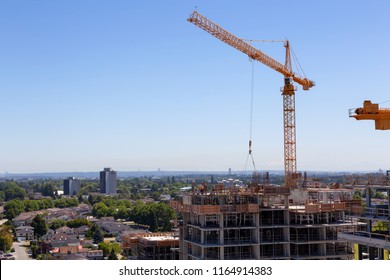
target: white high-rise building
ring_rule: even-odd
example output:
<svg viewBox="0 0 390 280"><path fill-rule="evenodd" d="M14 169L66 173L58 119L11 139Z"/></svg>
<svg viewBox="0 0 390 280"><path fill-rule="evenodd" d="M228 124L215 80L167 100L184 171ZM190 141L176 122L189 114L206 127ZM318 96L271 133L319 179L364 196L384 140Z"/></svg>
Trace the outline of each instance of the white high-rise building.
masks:
<svg viewBox="0 0 390 280"><path fill-rule="evenodd" d="M104 170L100 172L100 192L106 194L117 194L117 172L113 170L110 168L104 168Z"/></svg>

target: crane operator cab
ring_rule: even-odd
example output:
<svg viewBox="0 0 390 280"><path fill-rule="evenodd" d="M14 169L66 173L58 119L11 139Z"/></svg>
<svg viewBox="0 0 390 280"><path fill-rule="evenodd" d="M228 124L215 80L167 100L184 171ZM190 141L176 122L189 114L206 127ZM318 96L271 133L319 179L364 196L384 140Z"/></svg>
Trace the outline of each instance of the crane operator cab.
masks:
<svg viewBox="0 0 390 280"><path fill-rule="evenodd" d="M284 80L284 87L281 88L282 94L283 95L294 95L294 91L298 90L297 89L295 86L294 88L293 79L292 77L286 77L285 75Z"/></svg>
<svg viewBox="0 0 390 280"><path fill-rule="evenodd" d="M284 77L284 85L292 85L293 84L293 80L292 77Z"/></svg>

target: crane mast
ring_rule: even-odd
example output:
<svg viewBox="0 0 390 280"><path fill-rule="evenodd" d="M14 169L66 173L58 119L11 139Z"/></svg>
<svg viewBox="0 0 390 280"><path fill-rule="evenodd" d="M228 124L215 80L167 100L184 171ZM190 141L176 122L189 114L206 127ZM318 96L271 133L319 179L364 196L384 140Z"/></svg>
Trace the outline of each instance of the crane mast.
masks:
<svg viewBox="0 0 390 280"><path fill-rule="evenodd" d="M294 186L296 177L297 179L296 156L296 137L295 114L295 88L293 82L294 81L301 85L304 90L308 90L316 84L307 78L303 78L295 74L292 70L289 41L285 40L286 58L284 65L275 60L259 50L255 48L243 40L235 36L211 21L202 15L195 11L187 20L220 40L246 54L252 59L260 62L284 75L284 86L282 90L283 100L284 138L284 166L285 184L290 187Z"/></svg>

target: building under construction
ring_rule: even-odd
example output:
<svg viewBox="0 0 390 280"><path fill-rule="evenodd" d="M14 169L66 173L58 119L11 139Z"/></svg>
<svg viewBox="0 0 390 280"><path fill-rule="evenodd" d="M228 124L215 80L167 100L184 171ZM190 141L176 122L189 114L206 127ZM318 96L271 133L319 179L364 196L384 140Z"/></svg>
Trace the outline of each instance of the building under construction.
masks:
<svg viewBox="0 0 390 280"><path fill-rule="evenodd" d="M359 229L351 232L339 232L338 238L353 243L354 251L354 259L360 260L366 258L372 260L378 259L383 260L389 260L390 244L390 171L386 171L386 175L382 174L370 174L362 176L351 176L346 178L344 186L355 191L356 189L365 195L365 204L353 205L349 214L352 219L358 220L365 224L365 227ZM382 199L373 198L373 193L382 193Z"/></svg>
<svg viewBox="0 0 390 280"><path fill-rule="evenodd" d="M305 188L293 189L286 187L253 183L247 186L226 187L220 184L215 186L210 190L203 186L184 193L180 201L171 201L171 206L181 213L183 221L180 227L180 259L188 260L193 259L232 260L255 259L353 259L353 253L348 242L336 239L339 231L353 231L360 225L347 218L346 213L351 197L351 191L338 189L320 188L315 189Z"/></svg>
<svg viewBox="0 0 390 280"><path fill-rule="evenodd" d="M130 259L147 260L179 260L179 238L175 232L171 232L169 233L148 233L138 234L140 233L131 234L131 233L122 237L122 243L121 245L123 253Z"/></svg>

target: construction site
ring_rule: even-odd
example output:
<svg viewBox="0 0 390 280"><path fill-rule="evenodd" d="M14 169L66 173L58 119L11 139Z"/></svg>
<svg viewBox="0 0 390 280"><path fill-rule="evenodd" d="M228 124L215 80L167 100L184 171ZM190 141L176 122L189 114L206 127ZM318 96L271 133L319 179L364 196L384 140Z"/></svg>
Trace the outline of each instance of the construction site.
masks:
<svg viewBox="0 0 390 280"><path fill-rule="evenodd" d="M174 233L135 233L123 236L121 245L124 255L126 255L128 259L139 260L179 260L179 237Z"/></svg>
<svg viewBox="0 0 390 280"><path fill-rule="evenodd" d="M389 260L390 244L390 171L387 171L385 175L379 174L373 174L357 176L350 176L346 178L344 186L347 189L363 191L365 195L365 203L353 205L349 214L351 218L361 221L365 226L359 231L351 231L341 232L337 235L339 239L352 243L354 247L354 259L360 260L364 259L377 260ZM371 197L374 191L386 194L385 199L378 200Z"/></svg>
<svg viewBox="0 0 390 280"><path fill-rule="evenodd" d="M171 201L171 207L175 209L182 220L179 227L180 237L179 258L185 260L250 260L255 259L334 260L363 259L363 253L368 254L370 259L389 259L390 240L389 221L390 190L388 178L378 186L368 181L351 181L346 179L345 184L322 184L308 178L297 171L296 156L295 88L294 81L302 86L303 90L310 90L316 84L307 78L299 76L293 71L292 66L289 40L283 41L286 52L284 64L278 62L195 11L188 19L188 21L218 39L245 54L252 60L263 64L283 75L285 84L281 89L283 100L284 157L284 185L272 185L266 180L259 181L259 174L254 173L252 182L246 185L221 183L210 186L206 184L195 186L182 194L179 200ZM366 101L363 108L353 109L349 116L358 119L371 119L376 121L376 129L389 129L389 110L379 110L377 104ZM384 189L387 193L388 203L377 207L372 205L369 193L371 188ZM385 230L379 235L372 235L372 222L383 221ZM362 189L367 193L365 201L354 196L356 188ZM249 155L255 168L252 152L252 139L249 139ZM267 173L263 178L269 178Z"/></svg>
<svg viewBox="0 0 390 280"><path fill-rule="evenodd" d="M171 202L171 206L181 214L183 221L180 230L180 259L220 259L231 260L254 259L353 259L353 250L347 241L337 240L338 232L356 232L363 228L364 224L350 217L349 213L354 205L359 205L360 201L352 200L352 190L345 189L317 188L318 189L302 188L292 189L288 187L253 183L246 187L226 187L222 185L217 185L210 190L204 190L200 187L183 194L181 201Z"/></svg>

